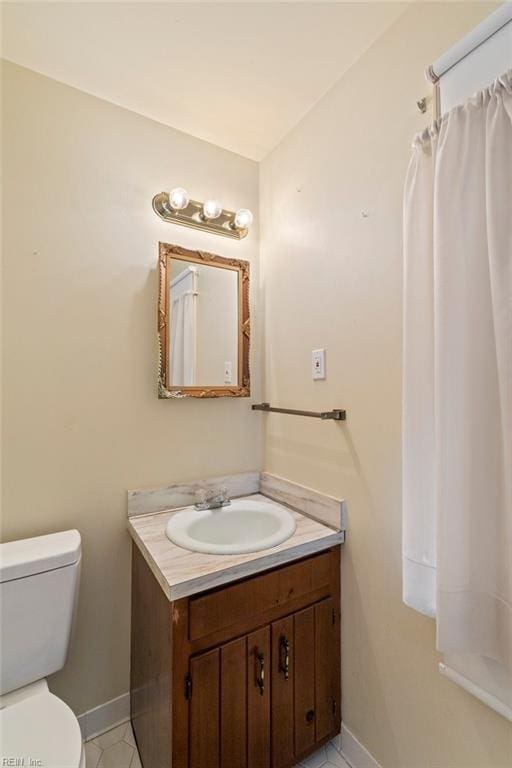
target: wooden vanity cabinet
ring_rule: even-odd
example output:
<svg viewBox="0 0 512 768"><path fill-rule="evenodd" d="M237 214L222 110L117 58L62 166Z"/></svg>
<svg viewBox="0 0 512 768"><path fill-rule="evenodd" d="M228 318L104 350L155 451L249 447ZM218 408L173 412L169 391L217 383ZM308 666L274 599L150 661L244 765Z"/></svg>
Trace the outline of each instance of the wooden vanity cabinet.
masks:
<svg viewBox="0 0 512 768"><path fill-rule="evenodd" d="M132 615L131 712L133 727L144 768L289 768L338 733L341 723L340 665L340 546L238 582L170 603L135 545L133 549Z"/></svg>

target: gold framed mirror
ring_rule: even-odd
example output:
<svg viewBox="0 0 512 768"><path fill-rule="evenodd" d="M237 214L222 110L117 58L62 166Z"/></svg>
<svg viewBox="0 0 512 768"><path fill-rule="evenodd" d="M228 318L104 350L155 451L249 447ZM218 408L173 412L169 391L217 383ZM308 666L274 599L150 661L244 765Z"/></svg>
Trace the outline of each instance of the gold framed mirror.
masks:
<svg viewBox="0 0 512 768"><path fill-rule="evenodd" d="M159 243L159 285L158 316L159 360L158 396L163 399L174 398L249 397L250 391L249 349L250 344L249 288L250 266L248 261L227 258L203 251L186 249L178 245Z"/></svg>

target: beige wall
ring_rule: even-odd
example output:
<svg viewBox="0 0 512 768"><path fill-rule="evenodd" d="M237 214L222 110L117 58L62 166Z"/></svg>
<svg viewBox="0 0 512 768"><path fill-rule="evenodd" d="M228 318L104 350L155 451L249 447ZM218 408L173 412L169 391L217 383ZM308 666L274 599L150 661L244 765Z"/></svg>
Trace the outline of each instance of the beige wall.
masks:
<svg viewBox="0 0 512 768"><path fill-rule="evenodd" d="M241 243L165 224L151 210L151 198L157 191L181 184L196 198L218 197L228 209L244 205L258 213L258 167L252 162L11 64L4 64L4 313L5 323L3 540L8 540L76 526L83 536L83 567L77 631L66 668L51 680L51 688L80 713L128 690L129 650L130 546L125 528L126 488L256 468L261 464L260 418L250 411L248 400L160 401L156 398L156 365L157 241L161 240L252 260L254 285L258 285L258 223ZM253 372L260 369L257 354L253 354ZM257 374L253 379L255 397L259 391Z"/></svg>
<svg viewBox="0 0 512 768"><path fill-rule="evenodd" d="M400 430L402 301L401 196L412 136L427 120L416 109L416 101L429 91L423 75L426 66L493 9L488 5L439 3L412 7L376 43L261 164L262 276L265 299L265 399L280 405L319 410L339 407L348 409L346 426L270 415L265 441L265 466L274 473L348 500L349 534L343 553L342 579L343 643L343 721L386 768L498 768L512 765L512 731L508 722L438 674L434 622L401 604L401 449ZM327 347L327 381L311 382L311 349Z"/></svg>
<svg viewBox="0 0 512 768"><path fill-rule="evenodd" d="M238 274L237 270L226 269L204 264L197 264L193 266L197 273L196 323L196 363L195 384L201 386L223 386L227 383L224 379L224 370L225 362L232 362L232 379L230 383L237 385L238 379L239 306L238 287ZM175 278L191 264L178 259L171 259L171 278ZM178 286L171 289L171 303L177 291L178 295L182 292ZM169 339L170 359L172 358L172 331Z"/></svg>

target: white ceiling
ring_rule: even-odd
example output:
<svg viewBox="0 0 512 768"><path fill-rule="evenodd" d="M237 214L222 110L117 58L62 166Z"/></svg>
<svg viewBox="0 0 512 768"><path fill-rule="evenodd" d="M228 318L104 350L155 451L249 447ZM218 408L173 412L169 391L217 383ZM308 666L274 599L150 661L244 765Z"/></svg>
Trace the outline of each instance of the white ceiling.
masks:
<svg viewBox="0 0 512 768"><path fill-rule="evenodd" d="M405 3L242 2L225 3L113 2L3 3L3 58L258 161L265 155L407 7Z"/></svg>

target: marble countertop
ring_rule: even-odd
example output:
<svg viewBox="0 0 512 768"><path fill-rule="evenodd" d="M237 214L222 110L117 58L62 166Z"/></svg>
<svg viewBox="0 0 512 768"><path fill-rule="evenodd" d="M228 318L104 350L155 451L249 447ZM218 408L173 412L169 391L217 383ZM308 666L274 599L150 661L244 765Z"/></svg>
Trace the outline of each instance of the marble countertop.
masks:
<svg viewBox="0 0 512 768"><path fill-rule="evenodd" d="M230 555L214 555L198 553L186 550L172 543L167 537L165 531L169 519L178 509L150 514L133 515L128 518L128 530L169 600L172 601L255 574L329 548L344 541L344 532L325 525L261 494L257 493L242 498L267 501L287 509L293 514L297 526L295 532L288 540L273 548L253 553Z"/></svg>

